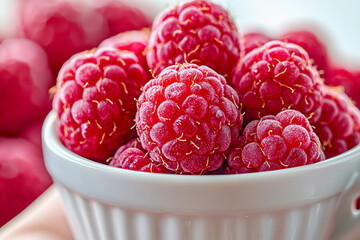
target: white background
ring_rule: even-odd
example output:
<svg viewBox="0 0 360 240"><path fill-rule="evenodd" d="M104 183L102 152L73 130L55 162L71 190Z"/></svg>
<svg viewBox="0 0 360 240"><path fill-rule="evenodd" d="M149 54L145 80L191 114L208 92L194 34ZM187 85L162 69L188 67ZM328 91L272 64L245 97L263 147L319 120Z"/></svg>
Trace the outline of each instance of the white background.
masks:
<svg viewBox="0 0 360 240"><path fill-rule="evenodd" d="M332 59L342 65L346 65L349 69L360 68L360 0L252 0L213 0L228 9L236 21L240 31L244 32L251 31L263 31L270 35L275 36L289 29L295 29L300 26L312 27L318 29L316 33L319 34L322 41L326 42ZM12 18L16 12L15 4L18 0L0 0L0 35L11 35L15 29ZM165 7L182 2L181 0L122 0L139 6L152 16ZM72 0L75 1L101 1L99 0Z"/></svg>

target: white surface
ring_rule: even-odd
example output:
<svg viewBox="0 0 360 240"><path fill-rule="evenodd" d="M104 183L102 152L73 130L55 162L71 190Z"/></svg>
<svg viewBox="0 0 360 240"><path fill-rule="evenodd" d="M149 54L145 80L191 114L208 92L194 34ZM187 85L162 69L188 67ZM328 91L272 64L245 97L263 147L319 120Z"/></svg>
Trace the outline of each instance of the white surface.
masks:
<svg viewBox="0 0 360 240"><path fill-rule="evenodd" d="M337 237L350 229L356 223L360 221L360 215L352 212L354 201L360 192L359 171L360 145L334 158L315 164L290 169L259 173L233 175L203 176L159 174L145 173L120 169L104 165L82 158L66 149L58 140L53 127L56 116L52 112L46 119L43 129L43 148L46 167L61 191L75 236L79 239L106 239L107 234L111 235L110 239L149 240L165 240L169 239L196 240L242 239L249 240L327 240L334 229ZM173 231L168 231L168 225L172 226Z"/></svg>

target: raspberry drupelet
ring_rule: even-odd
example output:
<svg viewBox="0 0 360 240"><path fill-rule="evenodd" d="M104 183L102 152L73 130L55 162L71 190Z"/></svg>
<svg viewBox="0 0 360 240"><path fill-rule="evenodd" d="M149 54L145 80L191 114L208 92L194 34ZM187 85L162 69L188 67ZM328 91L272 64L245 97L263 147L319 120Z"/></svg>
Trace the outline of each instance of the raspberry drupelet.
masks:
<svg viewBox="0 0 360 240"><path fill-rule="evenodd" d="M321 110L320 106L320 102L323 96L323 92L324 84L317 70L313 67L306 51L298 45L277 41L269 41L261 47L253 50L244 57L232 80L232 84L239 95L244 106L246 123L266 115L274 115L285 109L295 109L305 114L309 119L312 124L319 119Z"/></svg>
<svg viewBox="0 0 360 240"><path fill-rule="evenodd" d="M143 149L139 140L135 138L130 141L119 148L112 159L109 165L114 167L131 170L139 171L143 172L160 173L173 173L168 170L160 163L156 162L151 159L147 153L147 151Z"/></svg>
<svg viewBox="0 0 360 240"><path fill-rule="evenodd" d="M225 78L208 67L191 64L177 64L164 69L158 76L147 83L138 101L138 111L136 116L137 126L137 131L143 147L149 152L152 159L162 164L168 169L180 173L202 174L220 168L224 160L224 152L228 150L229 146L236 142L242 123L242 116L239 106L239 98L235 91L226 82Z"/></svg>
<svg viewBox="0 0 360 240"><path fill-rule="evenodd" d="M136 103L134 99L138 97L141 92L140 88L146 83L146 74L138 59L133 53L127 52L122 52L112 48L102 48L92 51L83 52L75 55L63 65L57 80L57 91L54 97L53 106L58 115L57 128L58 135L62 143L70 150L84 157L101 162L112 156L119 147L127 140L126 137L129 133L132 126L136 111Z"/></svg>
<svg viewBox="0 0 360 240"><path fill-rule="evenodd" d="M303 114L295 110L283 110L275 116L271 115L266 116L260 120L252 120L245 128L242 136L240 136L236 144L232 147L229 155L227 173L243 173L267 171L295 167L315 163L324 160L325 158L319 139L313 131L309 122Z"/></svg>
<svg viewBox="0 0 360 240"><path fill-rule="evenodd" d="M186 62L209 66L217 72L231 79L232 72L239 59L240 53L240 47L236 25L226 10L220 6L209 1L201 0L196 0L185 3L181 5L168 8L159 14L154 21L150 38L147 55L147 61L150 69L153 69L155 75L159 73L168 66L178 63L182 63Z"/></svg>
<svg viewBox="0 0 360 240"><path fill-rule="evenodd" d="M324 151L327 158L329 158L340 154L350 149L359 144L360 140L360 113L359 109L355 107L347 95L339 88L327 87L325 90L325 95L322 104L322 109L321 116L318 122L314 124L316 132L325 150Z"/></svg>

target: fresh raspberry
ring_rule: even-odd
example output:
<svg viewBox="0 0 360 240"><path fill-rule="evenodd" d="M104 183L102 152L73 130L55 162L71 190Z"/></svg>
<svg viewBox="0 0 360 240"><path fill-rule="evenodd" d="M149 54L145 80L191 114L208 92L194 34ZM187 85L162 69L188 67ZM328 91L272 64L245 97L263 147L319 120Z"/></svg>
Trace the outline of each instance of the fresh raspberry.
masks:
<svg viewBox="0 0 360 240"><path fill-rule="evenodd" d="M67 62L63 66L58 76L57 91L53 101L53 107L58 114L59 120L57 126L58 135L60 139L67 148L80 155L95 160L100 161L112 156L117 149L124 143L126 136L130 131L136 111L136 103L134 99L140 95L140 88L146 81L146 74L135 55L130 52L121 52L111 48L102 48L95 51L80 53L75 55Z"/></svg>
<svg viewBox="0 0 360 240"><path fill-rule="evenodd" d="M326 157L329 158L340 154L356 146L360 141L360 113L359 109L355 107L351 101L341 89L327 87L325 90L325 94L322 105L322 110L320 119L315 125L315 130L325 150Z"/></svg>
<svg viewBox="0 0 360 240"><path fill-rule="evenodd" d="M109 165L120 168L132 170L145 172L160 173L172 173L167 169L162 165L154 161L148 156L147 152L143 149L139 140L137 139L133 139L126 144L120 147L115 154L111 161Z"/></svg>
<svg viewBox="0 0 360 240"><path fill-rule="evenodd" d="M24 139L15 137L10 138L0 137L0 218L0 227L14 217L24 209L32 202L47 188L51 185L51 179L44 166L42 154L40 150L32 144Z"/></svg>
<svg viewBox="0 0 360 240"><path fill-rule="evenodd" d="M208 66L224 76L230 76L239 59L240 53L240 48L237 28L227 11L220 6L205 0L196 0L166 9L157 16L154 22L147 53L147 61L150 68L153 69L155 75L159 73L168 66L178 63L189 62Z"/></svg>
<svg viewBox="0 0 360 240"><path fill-rule="evenodd" d="M288 32L279 37L279 40L288 42L296 44L304 48L307 52L310 58L314 61L313 65L317 67L321 75L325 77L329 68L329 59L326 46L313 32L306 30L300 30Z"/></svg>
<svg viewBox="0 0 360 240"><path fill-rule="evenodd" d="M200 66L193 64L178 64L165 69L154 79L147 83L138 101L137 124L137 129L143 148L150 152L151 158L160 163L170 170L180 173L200 174L218 169L224 161L224 153L237 138L242 124L242 117L239 107L239 99L236 93L226 82L225 78L206 66Z"/></svg>
<svg viewBox="0 0 360 240"><path fill-rule="evenodd" d="M106 47L111 47L115 48L119 50L124 50L129 51L135 53L144 69L149 73L145 55L145 50L148 44L150 33L150 29L146 28L140 30L136 30L120 33L116 35L104 40L99 46L99 48Z"/></svg>
<svg viewBox="0 0 360 240"><path fill-rule="evenodd" d="M227 170L228 173L243 173L267 171L295 167L315 163L324 160L325 156L322 150L319 140L306 117L298 111L294 110L283 110L275 116L269 115L260 120L254 120L247 125L243 131L243 135L239 137L238 141L231 151L228 160L229 167Z"/></svg>
<svg viewBox="0 0 360 240"><path fill-rule="evenodd" d="M151 20L139 9L133 6L131 6L125 3L127 1L111 0L104 0L100 1L96 1L95 6L96 9L101 15L105 21L109 29L109 37L113 36L119 33L131 30L138 30L142 28L149 27L151 26Z"/></svg>
<svg viewBox="0 0 360 240"><path fill-rule="evenodd" d="M48 96L48 90L53 84L54 78L51 72L47 56L43 49L39 45L32 41L18 38L9 38L0 44L0 123L0 135L15 136L18 134L29 124L38 117L45 114L50 110L51 102Z"/></svg>
<svg viewBox="0 0 360 240"><path fill-rule="evenodd" d="M328 72L327 76L325 79L325 84L331 86L341 86L343 87L346 94L355 102L358 107L360 106L360 78L356 77L356 73L352 73L345 69L341 68L334 68L329 71Z"/></svg>
<svg viewBox="0 0 360 240"><path fill-rule="evenodd" d="M301 111L309 118L311 123L315 122L319 118L321 109L319 108L323 93L322 93L324 85L317 70L312 66L307 53L299 46L294 44L277 41L270 41L259 48L255 49L246 55L233 78L232 82L235 89L239 94L241 101L245 108L245 113L246 122L253 120L265 115L278 114L281 110L290 108Z"/></svg>
<svg viewBox="0 0 360 240"><path fill-rule="evenodd" d="M243 35L240 35L240 39L242 46L242 53L246 55L247 54L254 49L258 48L265 44L267 42L272 40L272 39L263 33L257 32L250 32Z"/></svg>

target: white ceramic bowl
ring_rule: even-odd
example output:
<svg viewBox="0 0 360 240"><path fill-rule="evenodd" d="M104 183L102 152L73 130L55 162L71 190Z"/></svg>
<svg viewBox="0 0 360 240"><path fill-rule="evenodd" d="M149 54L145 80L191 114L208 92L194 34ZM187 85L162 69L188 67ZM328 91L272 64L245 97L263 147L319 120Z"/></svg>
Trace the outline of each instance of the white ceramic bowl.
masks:
<svg viewBox="0 0 360 240"><path fill-rule="evenodd" d="M44 123L43 130L43 148L46 166L54 181L60 190L64 201L68 218L76 239L93 240L110 239L133 240L250 240L322 240L337 236L360 218L354 207L354 201L360 194L359 180L360 160L360 146L331 159L311 165L278 171L235 175L218 175L198 176L145 173L120 169L100 164L81 157L66 149L58 140L54 130L55 113L51 112Z"/></svg>

